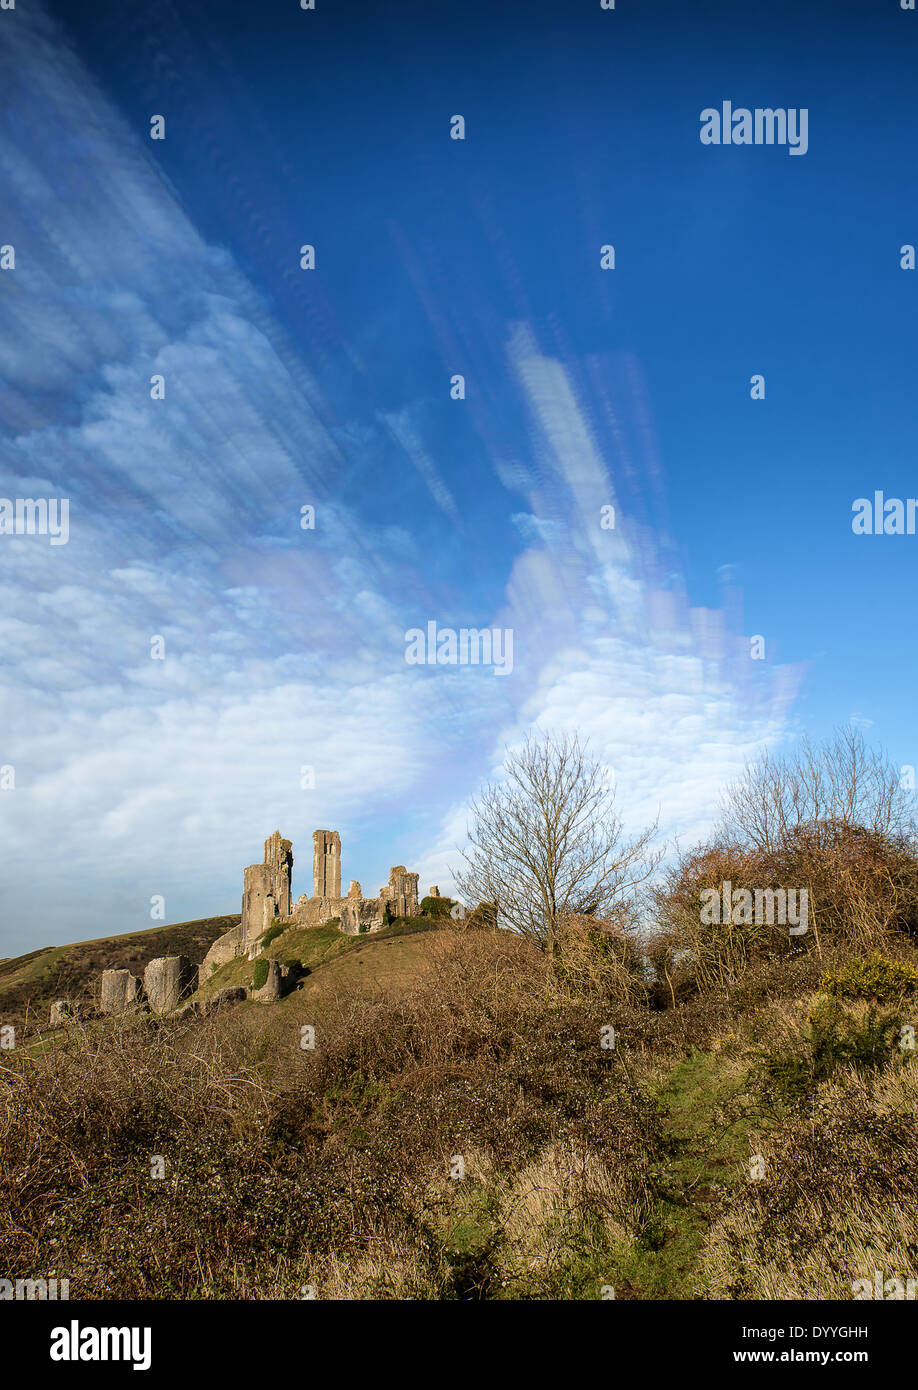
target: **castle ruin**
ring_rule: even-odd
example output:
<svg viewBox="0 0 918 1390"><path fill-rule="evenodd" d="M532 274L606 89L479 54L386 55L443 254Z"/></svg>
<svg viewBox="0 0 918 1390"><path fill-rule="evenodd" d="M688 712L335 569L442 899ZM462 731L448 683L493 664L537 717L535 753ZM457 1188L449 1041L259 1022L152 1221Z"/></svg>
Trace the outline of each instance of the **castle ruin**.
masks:
<svg viewBox="0 0 918 1390"><path fill-rule="evenodd" d="M277 831L265 842L263 863L245 868L240 926L230 929L211 946L200 968L200 981L206 980L213 968L240 955L257 956L263 934L275 920L285 928L317 926L337 918L342 932L353 935L380 930L389 918L415 916L418 911L418 876L401 865L391 868L389 880L376 897L364 898L359 882L352 880L346 897L341 894L341 840L338 831L316 830L313 836L313 893L292 901L293 844Z"/></svg>
<svg viewBox="0 0 918 1390"><path fill-rule="evenodd" d="M315 898L329 898L340 899L341 870L340 861L341 850L339 833L320 830L316 830L313 835L314 843L313 877Z"/></svg>
<svg viewBox="0 0 918 1390"><path fill-rule="evenodd" d="M389 880L374 898L364 898L358 881L351 881L347 895L341 896L341 843L338 831L316 830L313 836L313 893L292 901L293 845L276 831L265 841L263 862L244 868L240 923L216 940L197 969L184 954L148 960L143 979L124 968L102 970L98 1012L106 1016L142 1010L161 1015L188 1011L207 1011L248 996L267 1003L281 997L296 983L299 963L270 960L267 977L257 990L230 984L204 1003L186 1002L220 965L243 955L253 960L263 952L265 932L274 924L282 929L317 926L336 921L343 933L353 935L380 930L392 918L418 915L418 875L399 865L390 869ZM79 1014L79 1008L66 999L52 1001L50 1020L52 1028L63 1027ZM432 887L431 896L439 896L439 888Z"/></svg>

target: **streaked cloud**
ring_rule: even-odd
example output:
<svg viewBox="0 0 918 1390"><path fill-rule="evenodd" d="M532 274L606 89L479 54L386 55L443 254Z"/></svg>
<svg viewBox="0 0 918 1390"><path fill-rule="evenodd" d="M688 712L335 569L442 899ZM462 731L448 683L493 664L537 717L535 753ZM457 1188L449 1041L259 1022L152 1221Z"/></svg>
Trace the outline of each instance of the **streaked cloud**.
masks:
<svg viewBox="0 0 918 1390"><path fill-rule="evenodd" d="M601 442L569 364L542 351L527 324L506 326L506 365L529 414L530 431L519 461L482 436L506 509L502 580L473 610L461 579L447 583L424 538L424 510L366 518L344 480L363 451L423 480L425 497L458 528L476 501L465 479L447 474L424 405L388 409L376 401L363 419L342 419L300 350L226 250L204 242L138 135L115 110L40 11L20 11L1 59L7 132L0 144L0 171L8 187L18 268L0 282L0 408L4 430L1 494L71 497L71 543L56 550L23 536L0 544L1 762L16 765L17 790L0 796L4 853L0 954L147 925L150 895L163 894L170 921L235 909L243 870L276 825L296 840L298 892L308 890L309 835L319 824L342 829L346 876L383 883L390 863L409 861L445 890L468 797L530 725L579 729L612 767L626 814L693 835L712 812L720 782L784 729L796 692L793 670L758 670L721 612L692 607L646 522L627 517L614 484L616 461ZM514 628L514 675L498 682L475 668L407 667L404 631L427 621ZM599 507L613 502L620 517L614 532L598 529ZM301 505L316 506L316 531L299 528ZM150 399L150 376L166 378L166 400ZM150 660L153 637L165 639L166 661ZM304 766L314 772L315 788L300 786Z"/></svg>

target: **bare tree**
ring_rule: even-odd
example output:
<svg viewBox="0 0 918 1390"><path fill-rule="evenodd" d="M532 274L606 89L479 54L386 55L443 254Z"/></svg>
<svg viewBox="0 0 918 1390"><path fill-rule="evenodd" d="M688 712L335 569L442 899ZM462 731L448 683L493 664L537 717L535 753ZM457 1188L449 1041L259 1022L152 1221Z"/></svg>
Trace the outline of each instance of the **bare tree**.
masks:
<svg viewBox="0 0 918 1390"><path fill-rule="evenodd" d="M548 734L530 735L521 748L508 752L502 781L487 785L473 805L468 849L464 851L465 869L456 875L459 889L468 900L495 903L502 925L524 934L554 953L564 921L576 914L604 919L622 917L637 889L659 863L660 854L650 851L656 824L629 840L622 837L622 822L616 814L614 792L606 785L605 772L575 737Z"/></svg>
<svg viewBox="0 0 918 1390"><path fill-rule="evenodd" d="M829 741L816 745L804 739L798 750L786 757L773 757L767 753L746 769L742 777L728 791L722 807L722 833L744 845L768 852L783 847L805 830L818 848L836 837L839 829L862 829L890 841L914 835L915 798L902 784L899 773L882 751L868 747L860 731L849 726L837 730Z"/></svg>

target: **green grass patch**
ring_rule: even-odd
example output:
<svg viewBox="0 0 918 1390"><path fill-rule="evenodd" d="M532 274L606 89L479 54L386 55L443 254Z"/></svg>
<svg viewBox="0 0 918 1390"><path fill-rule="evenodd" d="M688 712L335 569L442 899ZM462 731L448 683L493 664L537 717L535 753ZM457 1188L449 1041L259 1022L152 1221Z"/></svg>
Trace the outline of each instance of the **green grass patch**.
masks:
<svg viewBox="0 0 918 1390"><path fill-rule="evenodd" d="M674 1066L654 1095L663 1119L666 1158L653 1176L657 1196L636 1239L616 1252L617 1274L607 1282L618 1283L617 1296L644 1299L685 1300L706 1297L698 1272L699 1257L712 1215L725 1189L744 1180L750 1152L749 1131L762 1128L762 1116L755 1111L746 1073L736 1077L727 1067L725 1055L714 1051L695 1051Z"/></svg>

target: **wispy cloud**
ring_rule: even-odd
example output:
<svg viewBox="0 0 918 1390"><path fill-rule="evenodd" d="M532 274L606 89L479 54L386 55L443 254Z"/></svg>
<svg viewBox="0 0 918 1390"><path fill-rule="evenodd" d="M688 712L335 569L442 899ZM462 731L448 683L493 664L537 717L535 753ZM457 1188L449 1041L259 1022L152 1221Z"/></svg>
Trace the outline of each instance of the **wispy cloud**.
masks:
<svg viewBox="0 0 918 1390"><path fill-rule="evenodd" d="M794 672L758 671L720 613L690 608L678 583L661 584L652 534L620 510L615 531L599 530L599 507L616 502L611 459L566 363L542 352L528 327L508 327L506 366L530 415L530 435L517 463L495 441L491 465L506 502L504 583L470 613L465 590L438 582L435 557L421 544L423 513L366 518L342 482L361 450L386 448L401 467L421 473L434 505L456 524L474 504L463 479L447 477L421 411L372 405L365 420L340 420L294 343L226 251L202 240L139 134L114 109L42 14L18 11L0 62L5 94L0 169L7 187L18 268L0 279L0 363L4 494L71 497L71 543L56 550L29 536L0 542L1 763L16 766L16 791L0 794L3 843L1 953L145 925L151 894L163 894L169 920L234 909L243 869L275 826L294 837L302 865L314 826L342 828L347 876L382 883L390 862L409 860L445 889L467 798L530 724L578 728L613 767L626 812L690 833L704 822L721 781L784 726L794 691ZM476 668L406 666L404 631L430 619L514 628L514 676L497 682ZM317 508L315 531L299 526L304 504ZM150 399L150 377L164 376L166 399ZM150 659L153 638L164 638L166 660Z"/></svg>

